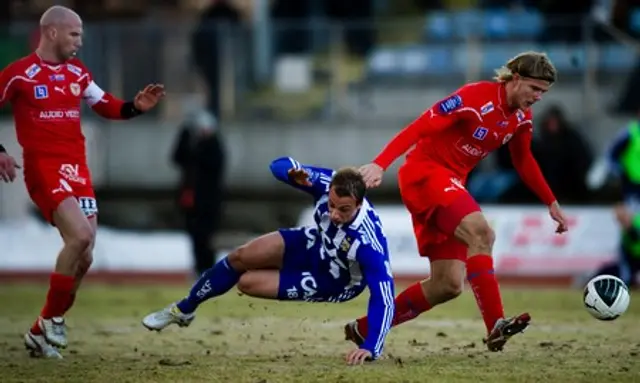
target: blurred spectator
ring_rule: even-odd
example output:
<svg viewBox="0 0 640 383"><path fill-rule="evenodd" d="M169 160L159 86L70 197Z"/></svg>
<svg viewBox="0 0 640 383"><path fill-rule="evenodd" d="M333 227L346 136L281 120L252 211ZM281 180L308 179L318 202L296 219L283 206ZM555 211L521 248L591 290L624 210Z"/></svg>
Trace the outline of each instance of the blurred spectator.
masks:
<svg viewBox="0 0 640 383"><path fill-rule="evenodd" d="M238 25L240 24L241 16L240 12L227 0L211 0L210 5L204 10L199 23L192 36L192 52L195 63L201 74L206 82L208 93L208 107L211 113L217 116L220 116L220 99L221 71L222 67L221 62L221 55L222 39L233 33Z"/></svg>
<svg viewBox="0 0 640 383"><path fill-rule="evenodd" d="M593 155L592 151L583 138L568 122L562 110L558 106L553 106L541 118L540 136L534 140L532 146L533 152L545 177L554 193L561 203L583 203L589 201L589 193L587 185L587 174L593 161Z"/></svg>
<svg viewBox="0 0 640 383"><path fill-rule="evenodd" d="M621 238L618 258L612 262L604 265L598 270L591 277L604 274L613 275L618 277L624 281L629 287L637 287L637 276L640 271L640 214L634 212L623 204L619 204L615 208L614 212L621 229Z"/></svg>
<svg viewBox="0 0 640 383"><path fill-rule="evenodd" d="M636 117L614 140L608 152L609 168L613 174L619 177L622 189L622 196L625 203L629 206L640 211L640 117Z"/></svg>
<svg viewBox="0 0 640 383"><path fill-rule="evenodd" d="M175 165L179 167L181 174L181 180L179 192L179 206L185 217L185 226L191 240L195 271L198 275L212 267L215 261L216 252L214 248L213 238L218 229L223 205L223 189L225 162L225 155L223 144L215 117L206 111L200 111L189 118L182 127L175 146L172 159Z"/></svg>

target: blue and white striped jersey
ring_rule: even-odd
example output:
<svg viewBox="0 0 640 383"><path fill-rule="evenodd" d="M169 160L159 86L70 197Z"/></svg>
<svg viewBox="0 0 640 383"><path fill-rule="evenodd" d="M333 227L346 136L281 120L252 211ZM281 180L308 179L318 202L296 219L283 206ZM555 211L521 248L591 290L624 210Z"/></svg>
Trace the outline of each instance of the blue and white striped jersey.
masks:
<svg viewBox="0 0 640 383"><path fill-rule="evenodd" d="M355 217L350 223L337 225L330 221L328 202L328 196L333 170L300 164L289 156L274 160L271 164L271 171L277 179L312 195L315 206L314 219L317 229L307 232L322 244L315 264L318 270L326 270L335 280L337 285L348 287L366 284L370 291L370 298L368 310L368 334L361 348L368 349L376 359L381 353L386 335L390 329L394 311L394 288L387 241L380 218L369 201L365 199ZM309 176L310 186L300 185L289 178L288 171L293 168L305 170Z"/></svg>

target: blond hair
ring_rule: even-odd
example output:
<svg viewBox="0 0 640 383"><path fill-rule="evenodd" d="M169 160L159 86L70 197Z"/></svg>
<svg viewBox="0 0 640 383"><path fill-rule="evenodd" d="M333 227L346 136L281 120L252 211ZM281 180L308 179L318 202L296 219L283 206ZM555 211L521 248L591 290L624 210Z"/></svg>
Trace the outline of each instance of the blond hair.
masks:
<svg viewBox="0 0 640 383"><path fill-rule="evenodd" d="M512 58L503 66L496 70L496 75L494 79L501 82L507 82L513 79L516 74L521 76L546 81L552 84L557 80L557 73L556 69L546 54L540 52L528 51L519 54Z"/></svg>

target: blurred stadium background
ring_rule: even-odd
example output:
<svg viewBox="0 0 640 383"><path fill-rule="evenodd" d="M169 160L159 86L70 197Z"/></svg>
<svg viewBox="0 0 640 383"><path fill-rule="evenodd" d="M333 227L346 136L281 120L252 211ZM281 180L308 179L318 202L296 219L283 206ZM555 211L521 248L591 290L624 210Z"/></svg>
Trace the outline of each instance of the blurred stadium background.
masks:
<svg viewBox="0 0 640 383"><path fill-rule="evenodd" d="M496 259L501 276L566 283L616 256L619 232L610 207L622 198L614 180L607 175L604 154L617 132L638 117L640 74L640 2L611 0L574 2L510 0L227 0L121 0L83 1L12 0L1 2L0 64L4 65L29 52L37 41L37 18L47 7L57 4L73 7L85 20L85 40L81 56L103 88L128 99L147 82L165 83L169 95L156 112L129 122L107 122L87 110L83 119L92 171L99 201L101 226L94 265L96 271L165 273L185 277L191 266L191 253L177 201L180 173L170 161L181 126L199 111L208 109L216 116L226 155L222 224L211 243L221 253L260 233L306 221L307 197L276 183L267 167L277 156L290 155L302 162L333 167L363 164L372 158L390 137L434 102L465 82L491 78L494 69L522 50L545 50L559 69L560 80L535 108L537 140L533 147L547 177L569 211L573 229L567 236L555 237L546 212L515 178L503 151L487 159L471 178L469 188L486 209L497 232ZM29 200L22 182L0 187L0 269L5 276L30 275L49 270L60 242L54 230L41 223ZM383 208L383 219L389 232L396 274L409 277L428 272L427 265L417 259L408 217L400 204L395 177L398 161L372 199ZM8 107L0 117L0 140L14 155L19 153Z"/></svg>

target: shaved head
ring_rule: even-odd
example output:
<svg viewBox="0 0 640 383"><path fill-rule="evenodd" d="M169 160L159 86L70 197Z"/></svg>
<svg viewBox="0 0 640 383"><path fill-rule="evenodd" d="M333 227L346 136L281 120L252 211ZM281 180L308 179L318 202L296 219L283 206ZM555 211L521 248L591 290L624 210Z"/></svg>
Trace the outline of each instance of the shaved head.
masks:
<svg viewBox="0 0 640 383"><path fill-rule="evenodd" d="M62 6L55 5L49 8L43 13L40 19L40 27L45 27L66 24L73 24L82 23L80 16L74 11L69 8Z"/></svg>
<svg viewBox="0 0 640 383"><path fill-rule="evenodd" d="M78 14L69 8L62 6L52 6L43 13L40 19L40 26L41 34L40 43L37 52L44 60L55 62L63 62L75 56L77 52L82 46L82 41L83 29L82 20Z"/></svg>

